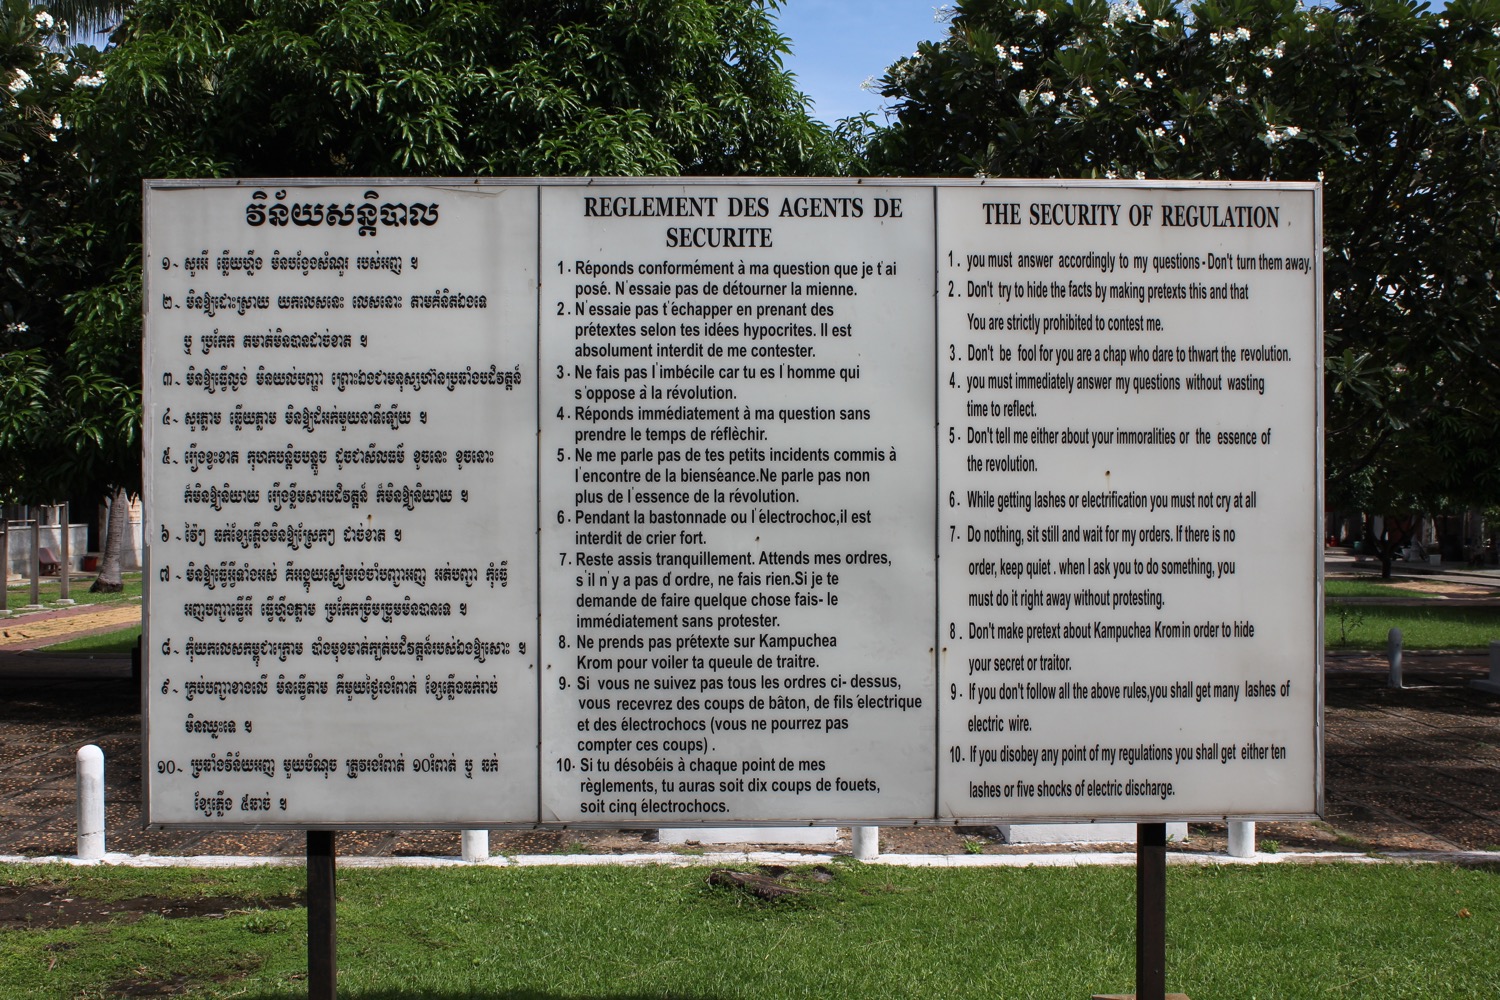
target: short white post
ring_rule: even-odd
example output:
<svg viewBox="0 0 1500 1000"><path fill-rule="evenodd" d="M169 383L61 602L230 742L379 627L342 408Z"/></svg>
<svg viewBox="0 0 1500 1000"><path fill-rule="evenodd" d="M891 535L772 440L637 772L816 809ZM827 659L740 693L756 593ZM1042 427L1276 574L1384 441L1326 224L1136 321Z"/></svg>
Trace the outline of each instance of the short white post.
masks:
<svg viewBox="0 0 1500 1000"><path fill-rule="evenodd" d="M851 830L851 845L853 856L858 860L865 861L872 860L879 855L879 826L853 826Z"/></svg>
<svg viewBox="0 0 1500 1000"><path fill-rule="evenodd" d="M462 830L461 859L468 862L486 861L490 856L488 830Z"/></svg>
<svg viewBox="0 0 1500 1000"><path fill-rule="evenodd" d="M1389 672L1388 687L1398 689L1403 686L1402 677L1402 632L1400 628L1391 628L1388 633L1387 654L1389 665Z"/></svg>
<svg viewBox="0 0 1500 1000"><path fill-rule="evenodd" d="M77 834L77 857L83 860L97 860L105 856L104 757L102 749L96 745L91 744L80 748L76 754Z"/></svg>
<svg viewBox="0 0 1500 1000"><path fill-rule="evenodd" d="M1228 853L1231 857L1244 858L1249 858L1254 856L1256 852L1255 837L1255 821L1229 821L1228 826Z"/></svg>
<svg viewBox="0 0 1500 1000"><path fill-rule="evenodd" d="M1485 679L1477 679L1469 682L1470 687L1493 694L1500 694L1500 641L1492 640L1489 645L1489 676Z"/></svg>

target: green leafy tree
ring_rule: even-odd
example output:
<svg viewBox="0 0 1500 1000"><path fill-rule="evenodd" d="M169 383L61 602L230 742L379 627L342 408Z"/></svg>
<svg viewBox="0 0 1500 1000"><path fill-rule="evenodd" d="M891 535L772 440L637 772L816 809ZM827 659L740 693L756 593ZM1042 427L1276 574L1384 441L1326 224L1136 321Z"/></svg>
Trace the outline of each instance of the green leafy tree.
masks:
<svg viewBox="0 0 1500 1000"><path fill-rule="evenodd" d="M1405 0L1359 0L1308 9L1290 0L1210 0L1185 7L1161 0L1112 5L1100 0L958 0L948 35L891 66L880 83L896 112L894 124L867 137L874 170L914 174L1324 181L1326 469L1330 505L1394 514L1493 501L1500 493L1500 355L1496 272L1500 270L1500 100L1500 1L1458 0L1439 13ZM1404 540L1392 536L1380 548L1386 561Z"/></svg>
<svg viewBox="0 0 1500 1000"><path fill-rule="evenodd" d="M769 16L775 0L508 0L268 0L144 0L132 7L116 37L107 83L87 120L90 142L107 157L108 195L124 194L144 176L489 175L827 173L846 167L830 132L811 118L780 61L786 45Z"/></svg>
<svg viewBox="0 0 1500 1000"><path fill-rule="evenodd" d="M20 0L0 2L0 164L0 502L44 503L72 495L111 496L122 515L128 494L139 490L139 379L133 370L138 353L125 336L135 303L112 299L109 287L79 294L108 272L98 228L86 209L90 160L74 127L74 110L103 82L97 50L71 45L65 19ZM118 589L122 524L108 532L99 589ZM121 273L123 282L139 284L136 269Z"/></svg>
<svg viewBox="0 0 1500 1000"><path fill-rule="evenodd" d="M109 31L121 22L124 12L129 6L128 2L104 3L93 0L51 0L39 6L44 9L62 25L67 27L78 37Z"/></svg>
<svg viewBox="0 0 1500 1000"><path fill-rule="evenodd" d="M154 0L115 5L68 5L69 15L108 24L123 10L106 53L62 46L62 19L17 0L0 0L6 13L0 68L9 82L0 133L0 245L8 262L0 346L0 490L17 499L139 489L141 180L147 177L776 174L837 174L853 167L851 147L810 116L781 60L787 44L770 16L780 0Z"/></svg>

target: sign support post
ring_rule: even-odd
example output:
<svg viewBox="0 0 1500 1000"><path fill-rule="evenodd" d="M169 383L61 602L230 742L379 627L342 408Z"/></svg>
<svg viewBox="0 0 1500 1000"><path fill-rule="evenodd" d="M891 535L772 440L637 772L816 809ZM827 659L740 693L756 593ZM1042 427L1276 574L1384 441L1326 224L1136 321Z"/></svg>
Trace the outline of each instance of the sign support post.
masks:
<svg viewBox="0 0 1500 1000"><path fill-rule="evenodd" d="M1138 823L1137 827L1136 880L1136 992L1132 995L1110 994L1096 994L1094 1000L1126 1000L1132 996L1136 1000L1188 1000L1183 994L1166 994L1165 988L1166 866L1166 823Z"/></svg>
<svg viewBox="0 0 1500 1000"><path fill-rule="evenodd" d="M1137 869L1136 1000L1165 1000L1166 861L1165 857L1166 827L1165 823L1142 823L1137 825Z"/></svg>
<svg viewBox="0 0 1500 1000"><path fill-rule="evenodd" d="M308 918L308 952L309 1000L333 1000L336 996L336 978L335 835L333 831L308 830L307 834L306 863Z"/></svg>

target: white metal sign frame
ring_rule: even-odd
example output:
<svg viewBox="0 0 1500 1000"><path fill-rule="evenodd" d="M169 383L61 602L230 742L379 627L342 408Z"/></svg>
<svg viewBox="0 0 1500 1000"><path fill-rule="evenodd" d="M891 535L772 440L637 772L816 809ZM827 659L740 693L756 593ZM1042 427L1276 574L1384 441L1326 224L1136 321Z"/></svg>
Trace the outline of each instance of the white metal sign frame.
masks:
<svg viewBox="0 0 1500 1000"><path fill-rule="evenodd" d="M359 178L146 182L145 420L147 565L144 776L148 824L173 827L638 826L1309 818L1322 812L1321 187L1312 184L756 178L392 180Z"/></svg>

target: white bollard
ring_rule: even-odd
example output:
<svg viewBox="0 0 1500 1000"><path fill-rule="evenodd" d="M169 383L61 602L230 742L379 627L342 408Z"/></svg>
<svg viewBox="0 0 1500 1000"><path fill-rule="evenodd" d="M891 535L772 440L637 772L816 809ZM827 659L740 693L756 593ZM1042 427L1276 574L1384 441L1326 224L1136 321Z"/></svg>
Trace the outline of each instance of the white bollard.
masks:
<svg viewBox="0 0 1500 1000"><path fill-rule="evenodd" d="M851 830L851 849L855 859L863 861L873 860L879 853L879 826L853 826Z"/></svg>
<svg viewBox="0 0 1500 1000"><path fill-rule="evenodd" d="M91 744L78 749L76 756L77 816L77 857L82 860L97 860L105 855L104 760L102 748Z"/></svg>
<svg viewBox="0 0 1500 1000"><path fill-rule="evenodd" d="M461 859L468 862L486 861L490 856L488 830L462 830Z"/></svg>
<svg viewBox="0 0 1500 1000"><path fill-rule="evenodd" d="M1229 821L1228 826L1228 853L1231 857L1244 858L1252 857L1256 854L1255 833L1255 821Z"/></svg>
<svg viewBox="0 0 1500 1000"><path fill-rule="evenodd" d="M1398 628L1391 628L1388 634L1387 653L1389 665L1389 672L1388 687L1398 689L1403 686L1402 677L1402 631Z"/></svg>
<svg viewBox="0 0 1500 1000"><path fill-rule="evenodd" d="M1493 694L1500 694L1500 641L1492 640L1489 645L1489 675L1487 679L1476 679L1469 682L1470 687Z"/></svg>

